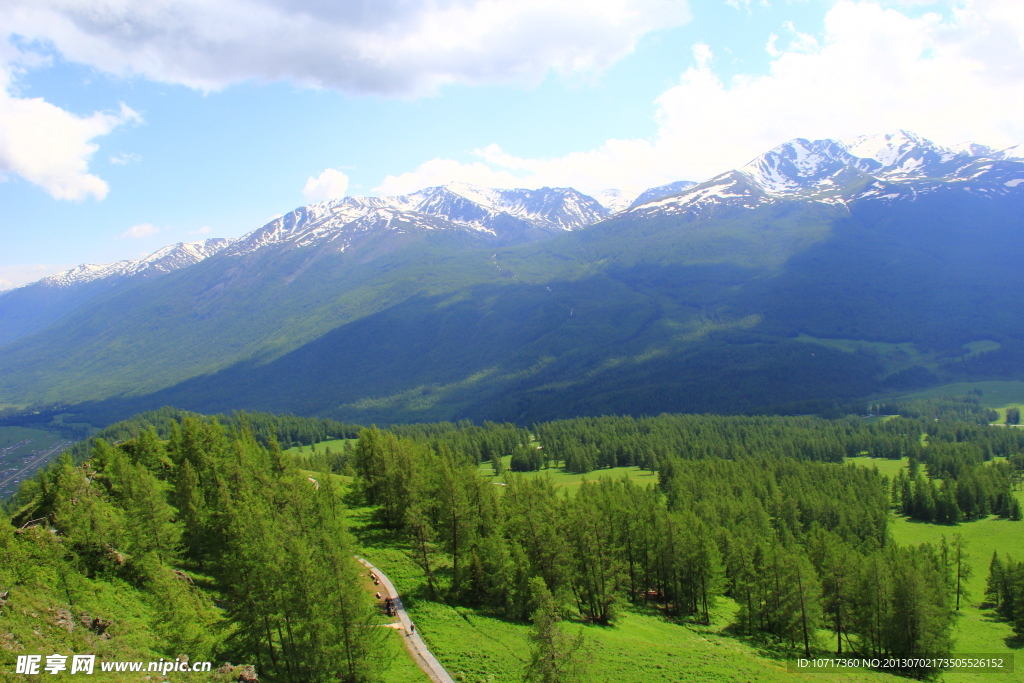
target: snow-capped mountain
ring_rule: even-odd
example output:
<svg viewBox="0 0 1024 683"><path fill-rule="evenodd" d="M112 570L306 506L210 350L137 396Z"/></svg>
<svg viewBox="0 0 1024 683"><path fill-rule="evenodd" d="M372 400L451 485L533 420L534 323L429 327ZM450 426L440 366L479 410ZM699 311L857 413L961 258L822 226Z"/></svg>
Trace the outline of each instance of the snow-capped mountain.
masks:
<svg viewBox="0 0 1024 683"><path fill-rule="evenodd" d="M203 241L188 243L180 242L176 244L164 247L149 255L137 260L125 260L105 265L83 264L76 267L44 278L35 284L46 287L67 287L102 279L141 276L145 277L163 274L197 263L221 251L230 245L234 240L222 238L214 238Z"/></svg>
<svg viewBox="0 0 1024 683"><path fill-rule="evenodd" d="M624 193L602 193L599 200L571 189L499 190L454 183L396 197L349 197L298 208L235 240L169 247L139 261L81 268L0 295L0 402L22 405L95 401L97 417L171 404L210 413L244 408L319 414L365 423L467 417L529 420L565 410L654 412L673 407L706 411L708 396L751 377L759 392L769 385L772 401L806 400L806 377L867 392L896 387L876 374L883 364L792 339L799 331L815 338L915 343L952 359L974 340L1006 340L1006 354L977 364L979 378L992 378L987 368L1011 368L1024 338L1015 307L1024 279L1016 255L1024 246L1019 224L1024 198L1024 166L1019 147L997 150L968 143L946 148L903 132L838 140L792 139L738 168L696 185L680 182L649 189L623 211L611 212ZM746 411L746 388L714 404ZM664 405L661 396L694 396L693 402ZM498 249L554 236L548 242ZM657 360L619 364L625 357Z"/></svg>
<svg viewBox="0 0 1024 683"><path fill-rule="evenodd" d="M109 264L83 264L47 277L27 286L69 287L99 280L156 276L195 264L216 254L243 255L273 244L288 243L300 248L329 242L343 252L358 236L392 230L396 231L462 229L494 238L499 243L513 243L527 240L526 232L551 234L583 228L607 217L613 210L598 201L571 188L495 189L455 182L405 195L386 197L349 197L321 202L298 208L237 239L218 238L197 242L170 245L138 260L125 260ZM622 209L633 199L628 193L619 193Z"/></svg>
<svg viewBox="0 0 1024 683"><path fill-rule="evenodd" d="M627 208L632 205L638 196L636 193L615 189L606 189L592 195L594 198L611 213L616 213Z"/></svg>
<svg viewBox="0 0 1024 683"><path fill-rule="evenodd" d="M320 246L336 252L346 251L369 236L408 234L423 231L464 231L496 246L520 243L586 227L617 213L697 213L716 205L753 207L785 199L799 198L828 203L844 203L861 198L895 199L955 186L984 197L1020 191L1024 181L1024 144L999 150L971 142L945 148L913 133L902 131L836 140L798 138L780 145L744 165L703 182L679 181L648 189L639 195L609 188L591 197L571 188L496 189L455 182L404 195L385 197L346 197L302 206L265 224L237 240L217 239L167 246L142 259L103 265L85 264L41 280L28 287L65 288L96 281L155 276L192 265L215 255L242 256L276 244L297 248Z"/></svg>
<svg viewBox="0 0 1024 683"><path fill-rule="evenodd" d="M674 196L640 205L634 202L633 212L698 213L714 205L753 207L785 199L800 198L827 203L843 203L862 198L893 199L955 187L983 197L1021 191L1017 187L1024 183L1024 160L1021 146L998 150L972 143L943 147L912 133L902 131L837 140L827 139L810 141L802 138L789 141L759 156L739 169L728 171Z"/></svg>
<svg viewBox="0 0 1024 683"><path fill-rule="evenodd" d="M648 202L678 194L691 187L697 184L695 181L683 180L647 189L637 197L632 203L629 208L634 208Z"/></svg>
<svg viewBox="0 0 1024 683"><path fill-rule="evenodd" d="M598 201L571 188L511 189L492 189L454 181L444 186L431 187L408 195L385 197L348 197L325 201L298 208L272 221L239 239L225 254L238 255L249 253L272 244L287 243L300 247L329 243L339 251L344 251L363 235L385 231L438 230L465 230L487 237L500 244L512 244L540 236L583 228L608 216L610 211Z"/></svg>

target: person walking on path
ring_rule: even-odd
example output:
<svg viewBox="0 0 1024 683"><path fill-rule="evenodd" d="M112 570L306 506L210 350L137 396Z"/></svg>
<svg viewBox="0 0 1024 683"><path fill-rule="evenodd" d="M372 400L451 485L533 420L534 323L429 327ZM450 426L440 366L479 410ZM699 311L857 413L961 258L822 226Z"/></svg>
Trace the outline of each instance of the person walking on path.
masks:
<svg viewBox="0 0 1024 683"><path fill-rule="evenodd" d="M374 576L375 583L383 588L384 595L391 598L395 613L406 632L405 643L414 659L420 667L431 679L435 683L456 683L450 675L431 653L422 639L420 634L416 632L414 623L410 620L398 594L392 583L384 573L363 558L356 556L357 560L371 571Z"/></svg>

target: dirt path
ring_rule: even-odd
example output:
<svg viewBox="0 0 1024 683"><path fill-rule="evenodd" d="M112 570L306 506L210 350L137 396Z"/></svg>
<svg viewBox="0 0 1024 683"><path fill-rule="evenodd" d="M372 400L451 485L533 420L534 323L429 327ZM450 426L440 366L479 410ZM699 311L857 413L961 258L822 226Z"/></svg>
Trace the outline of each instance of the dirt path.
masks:
<svg viewBox="0 0 1024 683"><path fill-rule="evenodd" d="M405 644L415 661L434 683L455 683L453 679L430 652L420 636L419 632L415 630L396 590L386 575L373 565L363 558L356 556L358 561L376 575L380 583L381 593L386 597L391 597L396 608L396 613L400 621L395 627L403 634Z"/></svg>

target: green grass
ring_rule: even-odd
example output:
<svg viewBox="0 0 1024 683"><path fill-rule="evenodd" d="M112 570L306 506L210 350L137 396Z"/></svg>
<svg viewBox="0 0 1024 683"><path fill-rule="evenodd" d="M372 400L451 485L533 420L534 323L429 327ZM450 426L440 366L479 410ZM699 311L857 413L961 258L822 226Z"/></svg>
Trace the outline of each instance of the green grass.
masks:
<svg viewBox="0 0 1024 683"><path fill-rule="evenodd" d="M829 348L850 353L865 351L874 354L883 365L888 373L895 372L919 365L934 371L941 367L939 352L923 353L914 344L907 342L898 344L894 343L869 341L856 339L840 339L815 337L802 332L797 338L797 341L817 344ZM990 340L978 340L963 345L966 351L960 358L965 359L999 349L1001 344ZM947 395L941 392L938 396Z"/></svg>
<svg viewBox="0 0 1024 683"><path fill-rule="evenodd" d="M388 628L388 646L393 655L386 673L381 679L389 683L424 683L430 681L428 675L420 669L405 649L403 637L398 631Z"/></svg>
<svg viewBox="0 0 1024 683"><path fill-rule="evenodd" d="M35 676L13 674L17 654L93 654L97 656L93 678L83 678L103 683L136 683L147 676L158 679L156 674L122 673L100 673L100 661L156 661L174 656L158 634L159 617L156 610L135 588L120 580L92 580L77 576L67 591L57 589L56 575L33 577L23 583L11 586L8 604L0 614L0 681L9 681L76 680L81 677L65 671L56 675L45 673ZM227 677L211 673L187 673L175 672L172 679L188 683L227 683ZM99 636L83 626L81 620L85 613L113 621L105 636ZM59 618L64 609L74 618L71 631ZM205 661L192 652L193 661Z"/></svg>
<svg viewBox="0 0 1024 683"><path fill-rule="evenodd" d="M1015 636L1007 623L1000 621L992 610L981 610L978 605L983 601L988 568L993 551L997 551L1002 555L1008 553L1016 558L1024 558L1024 522L1003 520L993 517L952 526L934 525L894 516L891 527L894 540L899 544L938 543L943 535L949 538L958 533L967 539L973 573L967 583L970 596L962 607L955 632L956 642L955 652L960 654L985 653L1007 654L1019 651L1024 642ZM1008 683L1024 680L1024 673L1011 674L986 674L984 680L993 683ZM965 683L979 679L977 674L947 672L942 679L948 683ZM1024 498L1024 492L1017 492L1018 497Z"/></svg>
<svg viewBox="0 0 1024 683"><path fill-rule="evenodd" d="M981 390L980 401L983 406L994 409L1000 412L1000 419L1005 419L1005 408L1013 406L1024 407L1024 381L981 381L979 382L962 382L943 385L924 390L903 395L898 399L937 398L945 396L969 394L977 390Z"/></svg>
<svg viewBox="0 0 1024 683"><path fill-rule="evenodd" d="M325 452L327 448L331 449L333 454L339 452L345 447L345 444L353 444L358 442L358 439L337 439L320 442L311 446L298 446L292 447L284 451L286 453L303 455L307 456L312 454Z"/></svg>
<svg viewBox="0 0 1024 683"><path fill-rule="evenodd" d="M900 470L906 470L909 463L908 457L897 460L864 456L859 457L846 458L845 462L850 463L869 468L874 468L878 470L880 474L886 476L891 480L897 476Z"/></svg>
<svg viewBox="0 0 1024 683"><path fill-rule="evenodd" d="M511 456L505 456L501 458L505 473L501 476L495 476L494 470L490 463L482 463L480 467L481 476L491 477L495 483L504 483L508 475L513 474L522 476L528 479L549 477L555 486L560 488L565 487L572 493L585 481L596 481L602 478L610 478L619 479L626 477L634 482L642 485L659 483L657 473L634 466L610 468L595 470L585 474L579 474L568 472L559 467L551 467L537 471L512 473L508 468L511 461Z"/></svg>
<svg viewBox="0 0 1024 683"><path fill-rule="evenodd" d="M42 430L10 426L12 427L0 427L0 500L15 493L19 485L11 481L3 484L12 474L7 470L19 470L26 465L24 458L34 456L59 444L64 439L58 434ZM27 479L35 474L35 469L17 477L22 480ZM55 452L51 458L59 456L59 452ZM46 462L42 462L38 466L45 466Z"/></svg>
<svg viewBox="0 0 1024 683"><path fill-rule="evenodd" d="M861 351L867 351L877 355L878 359L883 363L886 371L890 373L918 365L934 368L938 366L937 353L927 354L920 352L913 343L904 343L898 344L849 339L830 339L816 337L802 333L797 337L797 341L816 344L829 348L850 353Z"/></svg>
<svg viewBox="0 0 1024 683"><path fill-rule="evenodd" d="M0 450L4 449L27 440L27 444L20 446L11 453L15 456L27 455L29 452L54 445L61 440L61 435L46 431L14 426L0 427Z"/></svg>

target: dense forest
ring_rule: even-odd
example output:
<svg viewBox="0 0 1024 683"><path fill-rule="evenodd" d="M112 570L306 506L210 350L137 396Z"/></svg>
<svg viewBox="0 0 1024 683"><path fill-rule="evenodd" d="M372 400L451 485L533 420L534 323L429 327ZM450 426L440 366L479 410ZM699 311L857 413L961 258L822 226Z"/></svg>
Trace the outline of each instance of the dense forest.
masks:
<svg viewBox="0 0 1024 683"><path fill-rule="evenodd" d="M991 513L1019 520L1020 510L1010 490L1019 477L1024 434L963 422L902 418L868 424L856 418L830 421L813 418L692 416L662 416L654 418L584 418L536 425L531 432L508 425L431 425L402 427L394 433L369 430L346 458L357 473L357 488L367 504L379 506L382 523L406 534L433 593L522 620L528 613L528 578L541 575L553 593L585 620L605 624L615 621L616 605L653 600L672 616L705 620L717 596L729 596L740 605L736 631L765 636L805 652L827 645L816 640L819 627L833 631L833 651L883 655L949 652L953 617L962 593L963 541L911 547L893 546L886 528L891 503L902 507L901 489L871 470L839 466L845 456L910 457L920 483L942 477L940 502L952 495L944 516L926 519L948 523ZM547 480L510 478L500 493L479 477L477 463L511 451L511 469L528 470L556 464L578 473L631 464L659 471L658 488L642 488L626 479L584 484L574 498L563 497ZM1012 464L984 464L995 456L1009 457Z"/></svg>
<svg viewBox="0 0 1024 683"><path fill-rule="evenodd" d="M949 652L966 569L962 539L900 547L888 532L891 510L947 525L991 513L1018 520L1021 512L1012 493L1024 466L1024 433L967 420L924 417L941 408L918 406L920 415L885 419L691 415L583 418L532 425L441 423L365 429L329 421L264 414L206 417L167 409L121 422L76 448L29 483L7 505L8 524L0 524L0 552L13 561L0 564L0 613L13 615L33 593L73 611L89 603L99 584L134 591L152 610L157 652L253 663L266 681L370 681L386 670L376 612L357 579L347 519L353 507L372 509L383 532L416 560L431 599L469 606L518 622L537 617L537 594L549 595L559 612L586 623L613 625L627 604L648 605L672 620L708 622L717 602L728 597L740 607L731 630L792 653L940 654ZM657 472L656 485L645 487L623 477L584 482L569 496L548 478L517 474L547 466L584 474L626 465ZM1021 564L998 556L992 561L990 601L1019 626L1024 597ZM891 482L873 469L842 464L845 457L864 455L910 459L912 476ZM343 438L342 446L308 456L283 453L281 444L303 445ZM480 473L486 464L510 469L500 487ZM351 474L351 485L336 484L336 473ZM919 678L935 672L918 669L903 672Z"/></svg>
<svg viewBox="0 0 1024 683"><path fill-rule="evenodd" d="M67 455L21 490L9 524L0 525L0 551L11 560L0 567L0 583L11 592L7 609L17 609L20 590L40 589L39 582L57 579L53 596L73 611L101 584L128 585L143 593L153 608L158 649L170 657L186 652L198 660L217 658L251 662L270 681L366 681L380 656L380 630L367 628L378 614L359 585L341 496L331 477L313 480L286 463L273 436L265 447L253 435L264 428L241 419L230 429L215 421L188 416L167 422L166 440L152 427L117 445L95 438L86 459L78 465Z"/></svg>

